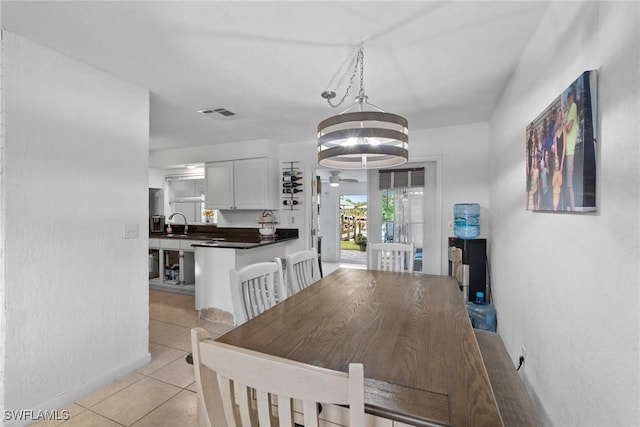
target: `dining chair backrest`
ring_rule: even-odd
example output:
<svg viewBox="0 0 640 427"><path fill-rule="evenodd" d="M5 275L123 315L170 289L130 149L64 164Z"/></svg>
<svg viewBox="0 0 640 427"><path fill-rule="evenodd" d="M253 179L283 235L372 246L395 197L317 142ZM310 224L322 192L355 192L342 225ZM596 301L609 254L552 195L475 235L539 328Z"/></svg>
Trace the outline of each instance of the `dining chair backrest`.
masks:
<svg viewBox="0 0 640 427"><path fill-rule="evenodd" d="M293 294L307 287L316 281L320 279L320 274L318 257L316 249L297 252L286 256L286 267L287 281L290 293Z"/></svg>
<svg viewBox="0 0 640 427"><path fill-rule="evenodd" d="M368 248L369 250L369 269L376 270L402 272L402 271L413 272L414 250L414 244L394 243L371 243Z"/></svg>
<svg viewBox="0 0 640 427"><path fill-rule="evenodd" d="M349 405L349 426L358 427L364 426L364 385L363 364L350 363L348 373L318 367L210 340L208 332L201 328L193 328L191 335L194 366L199 403L206 427L224 425L229 427L254 426L294 427L293 399L301 401L305 427L318 427L318 403ZM271 407L277 397L277 412ZM255 394L255 405L252 401Z"/></svg>
<svg viewBox="0 0 640 427"><path fill-rule="evenodd" d="M283 273L281 264L277 260L272 262L262 262L249 265L237 270L234 269L230 270L231 294L233 305L236 325L239 325L252 318L275 305L281 299L277 298L283 293L278 287L283 286Z"/></svg>
<svg viewBox="0 0 640 427"><path fill-rule="evenodd" d="M288 290L286 272L283 265L285 261L281 258L275 256L274 261L277 265L280 271L280 277L278 278L278 282L275 287L276 302L279 302L287 298L290 294Z"/></svg>

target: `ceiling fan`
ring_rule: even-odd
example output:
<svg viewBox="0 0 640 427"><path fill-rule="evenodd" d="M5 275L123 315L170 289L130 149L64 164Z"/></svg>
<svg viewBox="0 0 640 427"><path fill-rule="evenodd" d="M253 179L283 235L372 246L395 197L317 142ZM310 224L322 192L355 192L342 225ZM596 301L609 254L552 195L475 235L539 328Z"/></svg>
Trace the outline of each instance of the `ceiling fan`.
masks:
<svg viewBox="0 0 640 427"><path fill-rule="evenodd" d="M330 186L335 187L340 186L338 185L342 182L359 182L359 180L354 178L340 178L340 172L341 171L338 170L334 171L330 171L329 173L330 175L328 181ZM326 179L325 182L327 182Z"/></svg>

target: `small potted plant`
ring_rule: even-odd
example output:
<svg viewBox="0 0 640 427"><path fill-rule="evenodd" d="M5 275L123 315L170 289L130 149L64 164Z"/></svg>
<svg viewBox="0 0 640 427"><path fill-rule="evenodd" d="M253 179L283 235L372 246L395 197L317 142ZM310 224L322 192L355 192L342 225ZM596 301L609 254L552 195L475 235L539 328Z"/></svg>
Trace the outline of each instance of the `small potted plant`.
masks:
<svg viewBox="0 0 640 427"><path fill-rule="evenodd" d="M367 238L361 234L360 234L356 237L355 242L359 247L359 250L362 251L366 251L367 242Z"/></svg>
<svg viewBox="0 0 640 427"><path fill-rule="evenodd" d="M203 214L205 218L205 223L211 223L214 215L214 211L211 209L205 209L203 212Z"/></svg>

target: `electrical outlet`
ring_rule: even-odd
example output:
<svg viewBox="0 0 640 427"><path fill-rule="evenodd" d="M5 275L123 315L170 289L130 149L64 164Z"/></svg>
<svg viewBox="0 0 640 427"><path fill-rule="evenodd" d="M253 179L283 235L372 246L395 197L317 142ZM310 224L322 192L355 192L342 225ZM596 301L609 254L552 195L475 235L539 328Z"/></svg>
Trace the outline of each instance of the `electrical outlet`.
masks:
<svg viewBox="0 0 640 427"><path fill-rule="evenodd" d="M526 347L523 345L521 349L521 356L524 358L526 355Z"/></svg>
<svg viewBox="0 0 640 427"><path fill-rule="evenodd" d="M123 227L123 239L131 239L138 238L138 224L124 224Z"/></svg>

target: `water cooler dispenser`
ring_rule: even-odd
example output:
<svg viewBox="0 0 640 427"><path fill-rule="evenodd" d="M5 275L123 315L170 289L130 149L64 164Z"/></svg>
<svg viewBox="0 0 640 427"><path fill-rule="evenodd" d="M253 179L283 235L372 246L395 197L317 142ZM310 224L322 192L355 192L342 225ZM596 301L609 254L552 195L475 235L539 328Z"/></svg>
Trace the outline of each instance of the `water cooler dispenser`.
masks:
<svg viewBox="0 0 640 427"><path fill-rule="evenodd" d="M448 274L455 277L463 292L464 301L475 301L476 296L476 292L482 292L489 298L487 287L486 244L486 239L463 239L455 237L449 237L448 250L449 267Z"/></svg>

